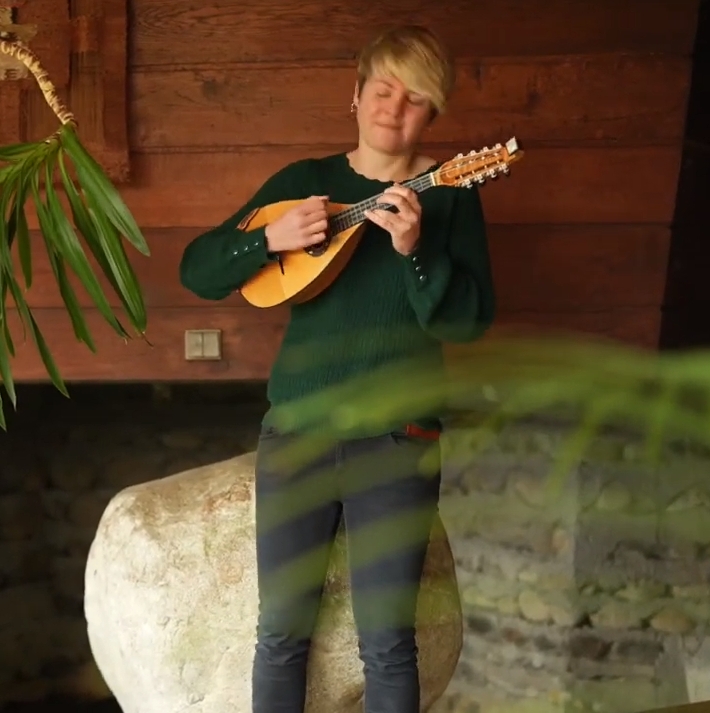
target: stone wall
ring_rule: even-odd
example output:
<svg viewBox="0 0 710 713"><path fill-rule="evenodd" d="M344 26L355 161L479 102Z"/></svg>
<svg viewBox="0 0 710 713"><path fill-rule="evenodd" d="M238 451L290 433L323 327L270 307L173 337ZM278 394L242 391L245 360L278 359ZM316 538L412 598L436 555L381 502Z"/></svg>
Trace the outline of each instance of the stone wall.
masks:
<svg viewBox="0 0 710 713"><path fill-rule="evenodd" d="M445 441L445 479L441 509L457 559L466 625L465 647L454 682L437 712L567 711L625 713L710 697L704 674L710 662L703 634L710 616L710 490L706 489L710 460L698 453L666 450L657 469L644 464L639 446L616 435L597 439L582 466L565 475L560 497L555 501L543 488L562 434L551 427L523 425L507 430L494 446L472 460L464 455L471 432L453 430ZM74 390L71 403L43 390L21 394L23 408L0 443L0 701L37 699L50 694L107 695L91 663L82 612L83 573L86 554L101 513L114 493L127 486L226 458L253 449L264 404L262 386L225 393L224 387L173 393L110 388Z"/></svg>
<svg viewBox="0 0 710 713"><path fill-rule="evenodd" d="M441 711L577 711L627 713L710 698L708 647L704 637L710 618L710 459L694 451L668 448L653 468L638 443L612 434L595 439L582 463L561 477L557 499L545 488L566 434L549 426L519 425L506 431L494 446L479 454L474 461L457 453L469 453L470 431L449 434L442 510L456 556L467 628L464 651L447 703L442 702Z"/></svg>

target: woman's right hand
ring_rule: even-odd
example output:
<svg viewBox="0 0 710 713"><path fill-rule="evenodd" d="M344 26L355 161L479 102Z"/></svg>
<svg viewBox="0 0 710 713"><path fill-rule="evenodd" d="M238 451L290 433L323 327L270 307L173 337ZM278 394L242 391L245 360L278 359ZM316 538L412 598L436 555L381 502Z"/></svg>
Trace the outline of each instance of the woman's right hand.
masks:
<svg viewBox="0 0 710 713"><path fill-rule="evenodd" d="M289 210L276 220L267 226L265 232L268 251L274 253L297 250L317 244L325 240L328 223L326 207L328 196L312 196Z"/></svg>

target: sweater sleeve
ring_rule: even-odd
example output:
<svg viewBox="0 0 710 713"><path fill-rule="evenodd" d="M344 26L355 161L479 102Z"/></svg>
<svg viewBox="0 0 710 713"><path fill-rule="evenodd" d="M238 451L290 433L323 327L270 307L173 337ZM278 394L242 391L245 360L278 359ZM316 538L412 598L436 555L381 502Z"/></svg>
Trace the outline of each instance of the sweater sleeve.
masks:
<svg viewBox="0 0 710 713"><path fill-rule="evenodd" d="M179 275L182 286L201 298L208 300L222 300L237 290L275 257L268 253L264 227L246 231L238 230L236 226L253 210L281 200L300 198L303 168L298 164L290 164L269 178L245 205L219 225L199 235L188 244L183 253L179 268Z"/></svg>
<svg viewBox="0 0 710 713"><path fill-rule="evenodd" d="M423 242L422 246L406 257L402 257L409 300L423 329L442 342L470 342L482 336L491 325L495 315L495 295L483 211L477 187L469 189L453 189L452 207L448 222L444 249L433 243Z"/></svg>

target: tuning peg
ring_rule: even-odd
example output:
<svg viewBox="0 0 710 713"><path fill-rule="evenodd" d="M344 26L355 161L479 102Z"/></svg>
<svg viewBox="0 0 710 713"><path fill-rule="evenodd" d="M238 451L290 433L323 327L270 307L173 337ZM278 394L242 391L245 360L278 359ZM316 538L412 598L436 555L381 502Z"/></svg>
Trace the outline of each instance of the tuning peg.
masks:
<svg viewBox="0 0 710 713"><path fill-rule="evenodd" d="M501 172L505 175L509 175L510 173L510 169L508 165L506 164L505 164L500 168Z"/></svg>
<svg viewBox="0 0 710 713"><path fill-rule="evenodd" d="M463 158L464 153L458 153L455 158L458 159Z"/></svg>

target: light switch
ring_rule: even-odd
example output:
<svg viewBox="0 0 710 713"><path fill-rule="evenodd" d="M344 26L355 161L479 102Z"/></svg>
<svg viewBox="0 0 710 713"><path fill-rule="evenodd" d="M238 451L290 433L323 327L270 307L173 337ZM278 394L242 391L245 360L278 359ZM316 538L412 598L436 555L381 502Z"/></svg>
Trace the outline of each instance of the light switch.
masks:
<svg viewBox="0 0 710 713"><path fill-rule="evenodd" d="M203 330L202 334L203 338L203 359L213 359L217 360L221 359L221 330Z"/></svg>
<svg viewBox="0 0 710 713"><path fill-rule="evenodd" d="M221 330L211 330L185 330L185 360L221 360Z"/></svg>

